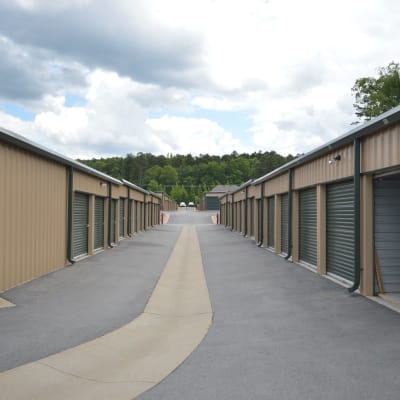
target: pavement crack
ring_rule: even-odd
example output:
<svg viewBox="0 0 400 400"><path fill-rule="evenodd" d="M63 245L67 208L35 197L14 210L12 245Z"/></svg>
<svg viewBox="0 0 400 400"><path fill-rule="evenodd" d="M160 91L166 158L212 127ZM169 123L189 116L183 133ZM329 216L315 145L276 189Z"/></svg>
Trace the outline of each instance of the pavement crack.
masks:
<svg viewBox="0 0 400 400"><path fill-rule="evenodd" d="M37 364L39 364L49 368L58 372L78 379L97 383L113 384L130 383L141 383L154 384L158 383L157 381L143 380L120 380L114 381L100 380L83 376L55 367L42 361L37 361Z"/></svg>

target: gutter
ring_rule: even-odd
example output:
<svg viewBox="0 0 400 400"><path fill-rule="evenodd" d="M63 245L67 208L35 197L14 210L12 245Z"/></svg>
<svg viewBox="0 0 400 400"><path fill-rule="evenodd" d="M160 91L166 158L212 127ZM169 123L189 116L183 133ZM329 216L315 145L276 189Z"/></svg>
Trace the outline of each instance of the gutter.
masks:
<svg viewBox="0 0 400 400"><path fill-rule="evenodd" d="M355 138L354 141L354 195L355 217L355 246L354 253L355 251L354 270L354 282L352 286L347 290L351 293L358 289L360 285L360 219L360 203L361 205L360 185L360 138Z"/></svg>
<svg viewBox="0 0 400 400"><path fill-rule="evenodd" d="M29 152L57 162L80 171L84 172L110 182L120 185L121 183L119 180L86 165L75 160L53 151L9 130L0 127L0 140L4 140L6 143L10 143Z"/></svg>
<svg viewBox="0 0 400 400"><path fill-rule="evenodd" d="M261 177L255 180L252 184L258 184L281 174L294 167L305 163L329 152L337 149L345 145L353 143L355 140L374 133L384 128L386 128L400 121L400 105L367 122L355 128L333 140L299 157Z"/></svg>
<svg viewBox="0 0 400 400"><path fill-rule="evenodd" d="M73 208L73 167L69 165L67 169L68 173L68 195L67 224L67 258L70 263L73 264L76 262L73 260L72 247L72 242Z"/></svg>

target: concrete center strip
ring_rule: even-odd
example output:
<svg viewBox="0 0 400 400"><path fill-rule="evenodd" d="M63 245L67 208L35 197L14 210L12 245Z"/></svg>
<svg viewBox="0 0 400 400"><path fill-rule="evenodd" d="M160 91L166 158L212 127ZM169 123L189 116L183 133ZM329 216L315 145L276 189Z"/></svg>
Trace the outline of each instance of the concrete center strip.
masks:
<svg viewBox="0 0 400 400"><path fill-rule="evenodd" d="M203 268L199 244L195 227L189 225L184 227L164 270L143 313L130 323L117 330L97 339L35 362L18 367L0 374L0 400L46 399L59 400L85 399L130 400L160 382L182 363L202 341L212 323L212 310Z"/></svg>
<svg viewBox="0 0 400 400"><path fill-rule="evenodd" d="M4 308L15 307L15 304L12 303L3 298L0 297L0 308Z"/></svg>

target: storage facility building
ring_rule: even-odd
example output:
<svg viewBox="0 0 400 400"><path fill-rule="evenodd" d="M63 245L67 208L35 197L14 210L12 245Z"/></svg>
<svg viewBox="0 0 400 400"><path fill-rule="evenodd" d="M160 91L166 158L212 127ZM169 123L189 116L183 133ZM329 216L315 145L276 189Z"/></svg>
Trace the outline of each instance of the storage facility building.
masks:
<svg viewBox="0 0 400 400"><path fill-rule="evenodd" d="M226 193L221 199L221 224L254 239L257 244L321 274L329 276L347 286L353 291L359 288L362 294L369 295L380 293L400 293L400 106L352 130L346 134L312 151L257 179L247 182L236 190Z"/></svg>
<svg viewBox="0 0 400 400"><path fill-rule="evenodd" d="M121 241L160 222L161 196L143 189L125 180L121 181L34 143L21 136L7 130L0 128L0 281L0 292L70 264L82 258L115 246Z"/></svg>

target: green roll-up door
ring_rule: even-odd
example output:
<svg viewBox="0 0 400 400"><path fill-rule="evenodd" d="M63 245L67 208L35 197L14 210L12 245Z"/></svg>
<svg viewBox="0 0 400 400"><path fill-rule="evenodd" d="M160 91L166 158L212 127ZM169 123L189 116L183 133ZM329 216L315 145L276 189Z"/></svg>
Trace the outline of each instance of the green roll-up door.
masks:
<svg viewBox="0 0 400 400"><path fill-rule="evenodd" d="M350 281L354 281L354 264L355 260L354 255L355 248L354 243L355 224L354 221L354 186L352 181L350 182L335 184L327 186L327 243L327 272L346 279Z"/></svg>
<svg viewBox="0 0 400 400"><path fill-rule="evenodd" d="M115 199L112 199L111 202L111 214L110 218L111 224L111 230L110 241L111 243L115 243L115 238L116 222L116 218L117 212L116 207L117 203Z"/></svg>
<svg viewBox="0 0 400 400"><path fill-rule="evenodd" d="M123 198L120 198L119 205L120 203L119 218L119 234L120 238L123 238L124 236L125 215L125 202Z"/></svg>
<svg viewBox="0 0 400 400"><path fill-rule="evenodd" d="M388 293L395 292L400 292L400 195L400 175L393 177L386 177L375 181L374 185L375 217L375 249L379 262L384 288L384 292Z"/></svg>
<svg viewBox="0 0 400 400"><path fill-rule="evenodd" d="M206 210L219 210L219 198L215 196L206 196Z"/></svg>
<svg viewBox="0 0 400 400"><path fill-rule="evenodd" d="M73 229L73 257L77 257L88 254L88 234L89 212L89 199L86 194L80 193L75 192L74 197Z"/></svg>
<svg viewBox="0 0 400 400"><path fill-rule="evenodd" d="M270 247L274 248L275 246L275 198L273 197L269 197L268 200L268 238L267 243L268 247Z"/></svg>
<svg viewBox="0 0 400 400"><path fill-rule="evenodd" d="M285 194L281 195L281 252L285 254L288 254L288 215L289 207L288 194Z"/></svg>
<svg viewBox="0 0 400 400"><path fill-rule="evenodd" d="M95 249L99 249L104 247L104 199L100 197L95 197L95 205L94 228L94 247Z"/></svg>
<svg viewBox="0 0 400 400"><path fill-rule="evenodd" d="M252 199L249 199L250 213L250 237L254 237L254 198L250 198Z"/></svg>
<svg viewBox="0 0 400 400"><path fill-rule="evenodd" d="M316 188L310 188L310 189L299 191L299 256L300 260L315 266L317 266L317 201Z"/></svg>
<svg viewBox="0 0 400 400"><path fill-rule="evenodd" d="M139 212L138 201L134 200L134 214L135 212L134 221L134 230L136 234L138 232L139 220L140 216Z"/></svg>

